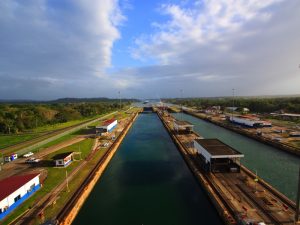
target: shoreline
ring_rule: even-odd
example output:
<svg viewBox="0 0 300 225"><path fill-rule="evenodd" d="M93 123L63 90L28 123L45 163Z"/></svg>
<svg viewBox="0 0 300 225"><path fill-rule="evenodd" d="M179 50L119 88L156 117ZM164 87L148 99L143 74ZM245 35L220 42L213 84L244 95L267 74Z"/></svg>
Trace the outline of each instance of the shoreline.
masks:
<svg viewBox="0 0 300 225"><path fill-rule="evenodd" d="M203 117L195 113L191 112L187 110L183 110L183 112L187 114L202 120L209 122L213 124L224 128L237 133L239 134L255 140L267 145L274 147L282 151L284 151L295 156L300 157L300 149L287 145L267 139L261 136L255 135L253 135L253 134L238 128L238 127L231 126L226 124L211 120L209 118Z"/></svg>
<svg viewBox="0 0 300 225"><path fill-rule="evenodd" d="M175 134L171 128L160 113L157 113L164 126L177 147L178 150L182 156L195 178L199 183L206 193L209 198L216 209L219 215L225 224L239 224L240 220L239 216L240 212L236 207L231 201L228 201L228 198L220 187L218 186L216 178L214 178L214 175L210 176L210 175L202 172L200 168L195 164L198 163L194 160L192 156L180 140ZM294 202L287 197L262 179L259 177L258 184L272 195L277 197L284 205L289 207L295 211L296 206ZM255 179L256 175L251 171L245 167L246 166L241 165L241 171L247 176L251 179ZM261 208L257 205L259 210L263 210L261 211L265 213L265 209ZM269 218L274 219L274 223L276 221L271 215ZM256 199L253 199L253 203L255 203ZM200 135L196 133L198 136Z"/></svg>
<svg viewBox="0 0 300 225"><path fill-rule="evenodd" d="M140 113L136 113L126 126L117 139L107 151L100 159L99 161L80 186L70 199L68 201L65 206L60 212L56 218L58 224L65 225L71 225L74 220L79 212L81 208L93 189L96 184L105 170L107 166L119 148L119 146L122 142L132 125L135 121L139 114Z"/></svg>

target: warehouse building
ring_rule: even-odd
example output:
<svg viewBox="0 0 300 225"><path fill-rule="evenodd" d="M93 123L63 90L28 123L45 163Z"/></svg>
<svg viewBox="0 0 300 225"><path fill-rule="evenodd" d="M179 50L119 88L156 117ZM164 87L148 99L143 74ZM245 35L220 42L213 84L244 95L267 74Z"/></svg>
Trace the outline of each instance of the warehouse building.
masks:
<svg viewBox="0 0 300 225"><path fill-rule="evenodd" d="M39 178L40 174L36 173L37 174L30 174L19 176L14 176L4 179L0 181L0 220L1 220L8 214L16 208L40 188L40 182Z"/></svg>
<svg viewBox="0 0 300 225"><path fill-rule="evenodd" d="M266 121L260 120L258 117L246 115L244 116L231 116L229 120L233 123L235 123L243 126L252 127L271 127L272 125L272 123L268 121Z"/></svg>
<svg viewBox="0 0 300 225"><path fill-rule="evenodd" d="M208 172L240 172L240 159L245 156L236 150L217 139L194 139L194 146L196 151L199 155L203 164L203 168Z"/></svg>
<svg viewBox="0 0 300 225"><path fill-rule="evenodd" d="M174 120L173 127L174 125L174 130L178 133L189 133L193 131L193 129L194 125L186 121Z"/></svg>
<svg viewBox="0 0 300 225"><path fill-rule="evenodd" d="M101 135L108 132L112 132L113 129L117 126L118 122L116 119L109 119L111 120L107 120L103 122L100 126L96 126L96 135Z"/></svg>
<svg viewBox="0 0 300 225"><path fill-rule="evenodd" d="M55 164L55 166L60 167L65 167L69 165L73 160L73 152L65 152L67 153L63 153L55 155L52 159L54 160Z"/></svg>

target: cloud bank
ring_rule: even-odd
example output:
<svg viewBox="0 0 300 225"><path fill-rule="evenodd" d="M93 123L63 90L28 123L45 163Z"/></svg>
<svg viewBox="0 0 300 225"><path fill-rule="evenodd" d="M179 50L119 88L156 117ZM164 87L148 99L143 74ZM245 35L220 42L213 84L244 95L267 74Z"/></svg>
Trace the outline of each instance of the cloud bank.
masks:
<svg viewBox="0 0 300 225"><path fill-rule="evenodd" d="M105 91L114 82L107 78L105 71L111 64L111 59L113 43L121 37L117 27L126 19L121 12L116 0L87 1L81 0L54 0L50 1L44 0L32 0L24 1L13 0L0 2L0 94L1 98L51 98L67 96L99 96L104 93L97 93L101 86Z"/></svg>
<svg viewBox="0 0 300 225"><path fill-rule="evenodd" d="M156 31L149 35L144 35L136 39L136 47L132 52L132 56L140 60L155 59L167 69L158 71L157 67L150 69L147 73L143 67L140 72L148 77L151 84L154 75L161 79L165 78L162 85L153 83L153 90L159 93L158 86L164 86L164 91L179 96L179 90L184 89L187 96L211 96L230 95L232 87L236 89L238 94L243 95L276 94L286 94L299 93L299 89L295 82L300 83L299 58L300 47L298 39L300 32L300 20L296 20L300 7L299 2L274 0L263 1L255 0L250 1L244 0L207 0L203 1L196 1L190 5L170 4L162 4L158 11L170 18L165 23L152 23Z"/></svg>
<svg viewBox="0 0 300 225"><path fill-rule="evenodd" d="M94 97L101 96L116 97L120 89L123 96L136 98L165 97L180 97L180 89L184 89L184 96L219 96L231 94L231 89L235 87L237 95L286 94L299 93L300 71L298 67L300 63L299 21L300 1L268 0L263 1L255 0L186 0L173 3L159 3L156 12L157 18L148 18L152 26L150 30L135 37L123 36L120 27L124 28L138 18L132 18L124 14L124 9L137 10L131 0L29 0L25 1L15 0L2 0L0 6L0 98L51 99L61 97ZM140 61L140 66L123 68L112 64L115 51L129 51L128 56L137 66ZM122 39L134 40L130 46L120 46L124 49L115 49L113 44ZM142 66L151 61L152 66Z"/></svg>

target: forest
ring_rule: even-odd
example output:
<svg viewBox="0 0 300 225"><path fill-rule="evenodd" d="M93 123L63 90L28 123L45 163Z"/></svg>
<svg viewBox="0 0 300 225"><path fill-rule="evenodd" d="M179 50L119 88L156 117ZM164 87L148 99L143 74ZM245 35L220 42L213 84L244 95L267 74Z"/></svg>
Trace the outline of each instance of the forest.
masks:
<svg viewBox="0 0 300 225"><path fill-rule="evenodd" d="M222 108L234 106L237 107L249 108L251 112L262 113L269 113L278 111L282 111L288 113L300 113L300 97L272 97L274 98L268 97L234 97L236 98L228 97L222 97L218 98L200 98L168 99L164 99L165 102L182 105L189 107L194 107L198 109L204 109L211 106L221 106Z"/></svg>
<svg viewBox="0 0 300 225"><path fill-rule="evenodd" d="M5 134L11 134L18 133L35 128L46 125L53 124L62 123L74 120L78 120L92 117L119 109L120 105L119 100L110 100L107 99L93 102L91 101L85 101L83 102L78 100L69 102L63 101L61 100L53 102L42 102L38 103L34 102L28 103L30 102L22 103L19 102L15 103L0 103L0 133ZM131 104L131 100L122 100L121 107Z"/></svg>

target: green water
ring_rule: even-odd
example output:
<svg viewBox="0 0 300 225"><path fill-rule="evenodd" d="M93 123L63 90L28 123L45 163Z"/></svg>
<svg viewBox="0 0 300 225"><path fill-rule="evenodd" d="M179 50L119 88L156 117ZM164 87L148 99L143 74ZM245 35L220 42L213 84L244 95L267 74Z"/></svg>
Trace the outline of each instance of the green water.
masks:
<svg viewBox="0 0 300 225"><path fill-rule="evenodd" d="M180 225L199 224L210 225L218 225L222 223L215 209L192 175L165 129L156 114L141 114L131 128L113 159L83 206L73 224L104 225Z"/></svg>
<svg viewBox="0 0 300 225"><path fill-rule="evenodd" d="M241 152L245 155L242 162L246 167L253 171L257 171L258 175L291 199L296 200L298 172L298 168L300 164L300 158L284 152L283 151L259 142L236 133L192 116L185 114L177 113L173 114L176 118L188 121L195 125L194 130L205 138L217 138Z"/></svg>

